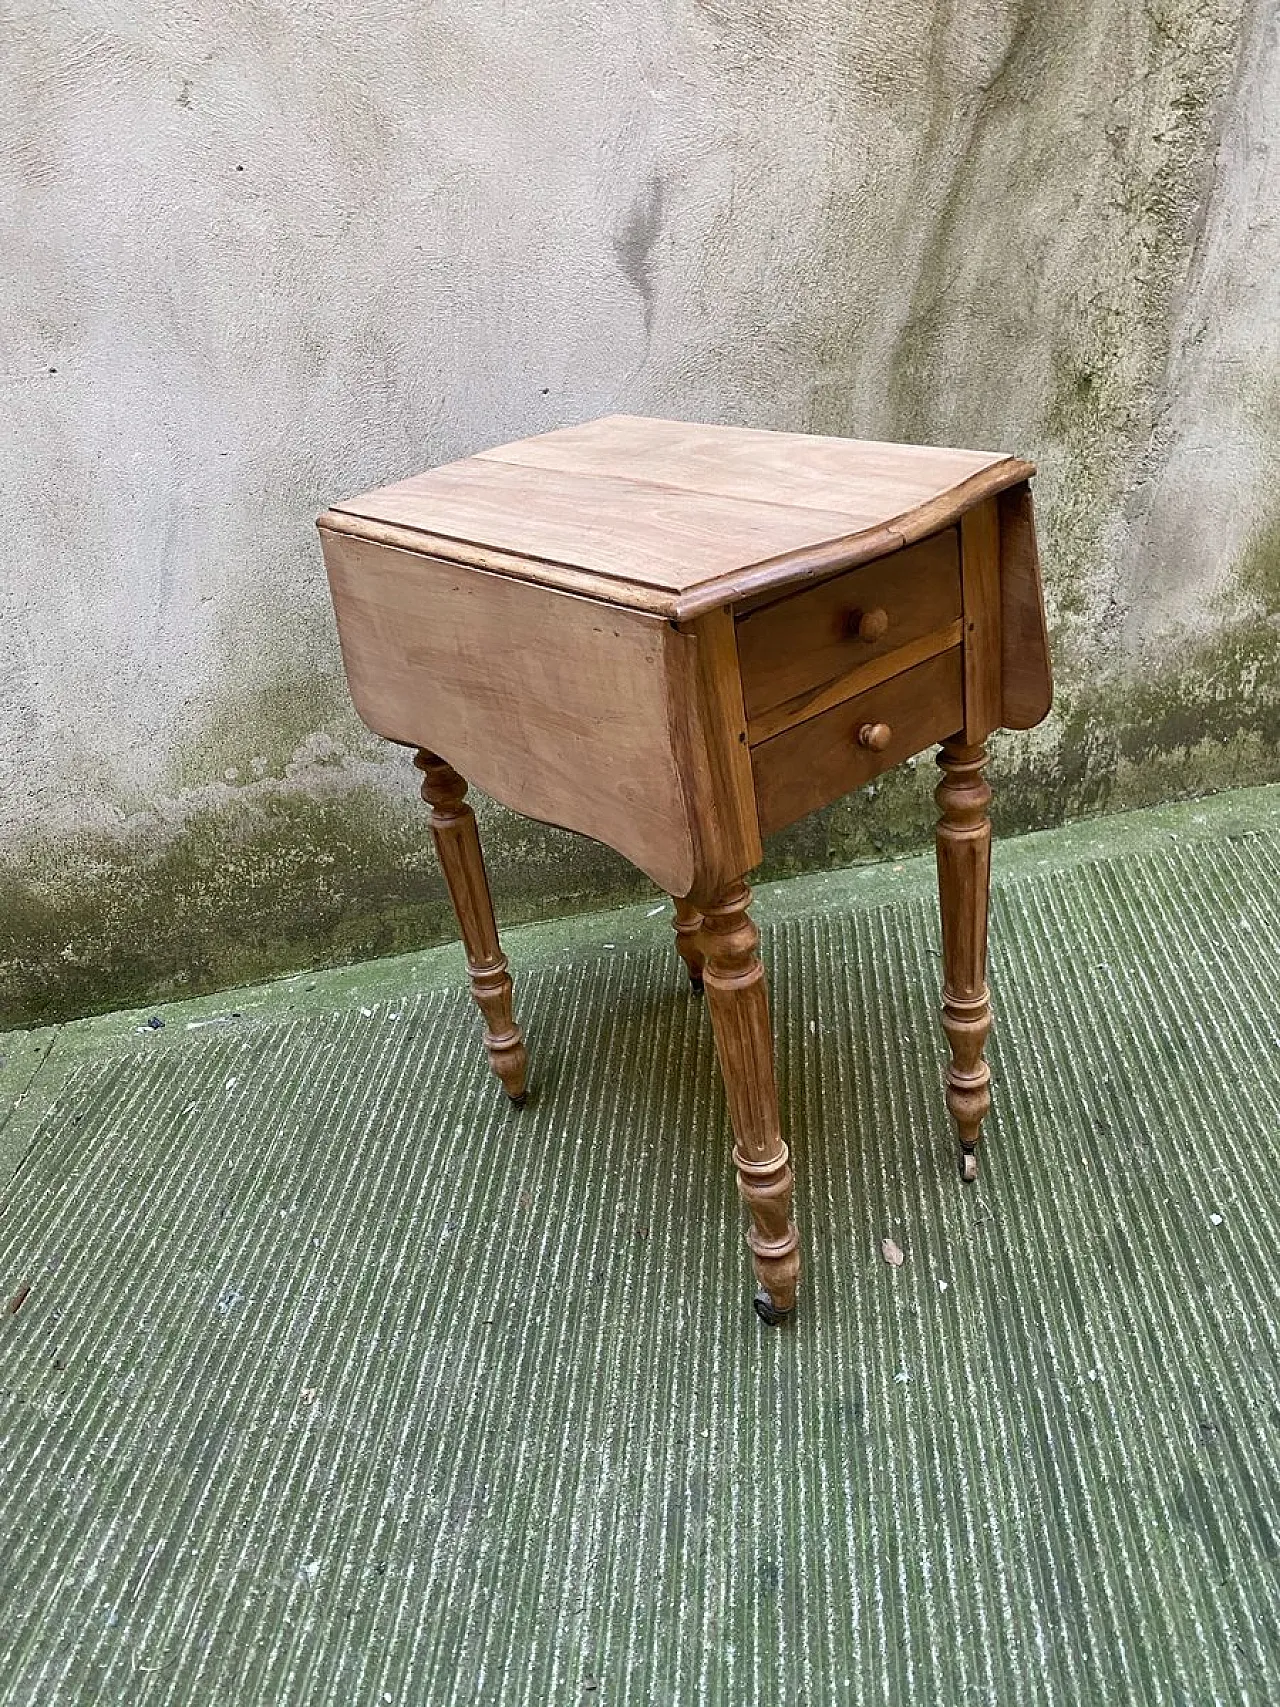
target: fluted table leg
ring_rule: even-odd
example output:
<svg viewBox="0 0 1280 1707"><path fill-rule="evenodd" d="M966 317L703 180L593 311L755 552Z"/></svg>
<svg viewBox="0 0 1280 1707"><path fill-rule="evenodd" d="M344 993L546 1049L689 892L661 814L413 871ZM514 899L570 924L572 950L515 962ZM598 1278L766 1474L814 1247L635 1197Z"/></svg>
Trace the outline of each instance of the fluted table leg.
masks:
<svg viewBox="0 0 1280 1707"><path fill-rule="evenodd" d="M945 1100L958 1130L960 1177L969 1183L978 1177L977 1149L982 1123L990 1107L990 1071L983 1054L992 1023L986 972L991 829L988 812L992 794L984 775L986 748L953 739L943 744L937 761L943 773L935 794L940 811L936 840L944 972L942 1020L951 1051Z"/></svg>
<svg viewBox="0 0 1280 1707"><path fill-rule="evenodd" d="M522 1105L526 1098L527 1056L522 1031L513 1019L512 986L506 957L501 950L474 812L466 802L467 783L442 758L419 749L413 762L423 775L422 797L432 807L430 820L434 842L460 929L466 955L471 991L485 1022L484 1044L491 1067L514 1104Z"/></svg>
<svg viewBox="0 0 1280 1707"><path fill-rule="evenodd" d="M792 1180L788 1148L781 1136L772 1039L764 972L758 953L759 934L749 915L750 891L740 880L704 907L702 931L705 988L735 1140L734 1157L740 1192L752 1216L747 1238L760 1288L754 1301L761 1319L772 1325L784 1320L794 1310L800 1267L798 1236L791 1216Z"/></svg>

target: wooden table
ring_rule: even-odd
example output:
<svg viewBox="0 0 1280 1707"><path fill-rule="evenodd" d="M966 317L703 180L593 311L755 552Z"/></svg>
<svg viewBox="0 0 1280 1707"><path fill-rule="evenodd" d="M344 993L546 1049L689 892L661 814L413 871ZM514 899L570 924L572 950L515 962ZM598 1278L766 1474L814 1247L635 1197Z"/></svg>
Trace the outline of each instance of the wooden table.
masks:
<svg viewBox="0 0 1280 1707"><path fill-rule="evenodd" d="M984 1048L991 1021L985 974L990 836L984 741L995 728L1034 726L1050 708L1051 682L1027 463L1002 454L884 444L616 416L493 449L338 504L318 521L350 690L362 719L380 735L415 748L436 844L460 927L490 1063L513 1103L524 1102L527 1064L466 783L525 815L592 836L618 850L674 898L676 943L696 991L705 986L735 1139L734 1154L764 1321L775 1324L793 1312L800 1269L788 1150L781 1136L765 983L745 877L762 859L762 839L940 741L937 846L944 970L942 1020L951 1049L946 1096L959 1133L961 1178L974 1179L980 1128L991 1101Z"/></svg>

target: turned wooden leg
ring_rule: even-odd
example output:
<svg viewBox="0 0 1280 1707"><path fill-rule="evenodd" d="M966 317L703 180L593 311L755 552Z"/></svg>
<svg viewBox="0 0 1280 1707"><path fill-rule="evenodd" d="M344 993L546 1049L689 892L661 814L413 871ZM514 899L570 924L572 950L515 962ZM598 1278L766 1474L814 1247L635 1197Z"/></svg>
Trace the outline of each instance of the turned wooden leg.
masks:
<svg viewBox="0 0 1280 1707"><path fill-rule="evenodd" d="M471 991L485 1022L484 1042L490 1065L514 1104L523 1105L526 1095L527 1055L521 1030L513 1021L512 984L505 955L501 950L474 812L466 802L467 783L443 760L420 748L413 761L423 775L422 796L432 809L430 820L434 842L458 922L466 954Z"/></svg>
<svg viewBox="0 0 1280 1707"><path fill-rule="evenodd" d="M754 1301L761 1319L772 1325L784 1320L794 1309L800 1266L797 1232L791 1217L792 1179L788 1149L781 1137L771 1029L763 968L758 953L759 934L749 915L750 890L740 881L703 909L702 939L705 987L735 1140L734 1157L740 1192L752 1216L747 1238L760 1288Z"/></svg>
<svg viewBox="0 0 1280 1707"><path fill-rule="evenodd" d="M704 958L700 938L703 916L699 909L687 899L673 897L675 913L672 923L676 936L677 950L686 967L693 994L702 995L704 987Z"/></svg>
<svg viewBox="0 0 1280 1707"><path fill-rule="evenodd" d="M990 1107L990 1071L982 1053L991 1027L991 1012L985 976L987 941L991 827L988 812L992 792L984 777L986 749L954 738L944 744L936 760L944 773L935 794L940 811L936 840L944 967L942 1021L950 1046L951 1061L947 1077L946 1101L959 1133L961 1178L969 1183L978 1177L977 1149L983 1120Z"/></svg>

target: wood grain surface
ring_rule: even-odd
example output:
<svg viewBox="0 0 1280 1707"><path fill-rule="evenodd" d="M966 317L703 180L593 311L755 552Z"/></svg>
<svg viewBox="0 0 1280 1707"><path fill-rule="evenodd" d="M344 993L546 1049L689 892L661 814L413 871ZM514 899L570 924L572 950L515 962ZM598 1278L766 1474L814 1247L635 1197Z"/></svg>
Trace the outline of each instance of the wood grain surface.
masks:
<svg viewBox="0 0 1280 1707"><path fill-rule="evenodd" d="M906 666L896 659L924 637L949 631L962 614L957 531L949 528L937 536L754 610L738 621L737 638L745 703L755 741L765 713L785 707L779 728L805 715L805 701L841 678L847 678L857 693L860 672L881 661L890 675ZM958 641L952 639L933 646L933 651Z"/></svg>
<svg viewBox="0 0 1280 1707"><path fill-rule="evenodd" d="M963 671L961 650L957 647L897 675L877 687L781 733L751 749L761 833L766 836L859 787L959 728L963 718ZM883 745L869 745L859 739L862 730L875 730L882 726L890 732Z"/></svg>
<svg viewBox="0 0 1280 1707"><path fill-rule="evenodd" d="M688 640L659 619L321 530L349 689L358 712L372 730L390 739L438 754L484 792L525 815L587 834L617 849L670 894L687 895L697 874L685 787L671 737L670 682L673 655L685 671Z"/></svg>
<svg viewBox="0 0 1280 1707"><path fill-rule="evenodd" d="M996 499L987 499L967 512L960 521L961 570L964 634L964 732L967 742L978 743L1000 726L1002 711L1001 654L1001 546L999 513Z"/></svg>
<svg viewBox="0 0 1280 1707"><path fill-rule="evenodd" d="M890 444L616 416L487 451L341 502L321 519L327 529L412 546L447 559L681 619L761 591L795 585L892 550L947 525L971 504L1030 476L1031 465L1000 453Z"/></svg>
<svg viewBox="0 0 1280 1707"><path fill-rule="evenodd" d="M1024 482L999 496L1001 543L1001 640L1002 680L1001 723L1009 729L1029 729L1043 720L1052 706L1053 684L1031 490Z"/></svg>

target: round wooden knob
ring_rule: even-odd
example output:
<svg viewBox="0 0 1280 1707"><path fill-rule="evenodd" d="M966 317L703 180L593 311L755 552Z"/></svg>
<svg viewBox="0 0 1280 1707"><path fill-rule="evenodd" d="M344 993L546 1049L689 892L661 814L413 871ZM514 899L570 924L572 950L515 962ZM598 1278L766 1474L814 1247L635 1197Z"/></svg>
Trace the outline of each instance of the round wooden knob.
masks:
<svg viewBox="0 0 1280 1707"><path fill-rule="evenodd" d="M889 624L888 613L880 606L864 611L854 611L850 613L848 624L851 634L862 641L869 644L877 642L886 634Z"/></svg>
<svg viewBox="0 0 1280 1707"><path fill-rule="evenodd" d="M880 752L886 749L892 739L892 731L888 724L880 722L861 725L857 733L858 744L871 751Z"/></svg>

